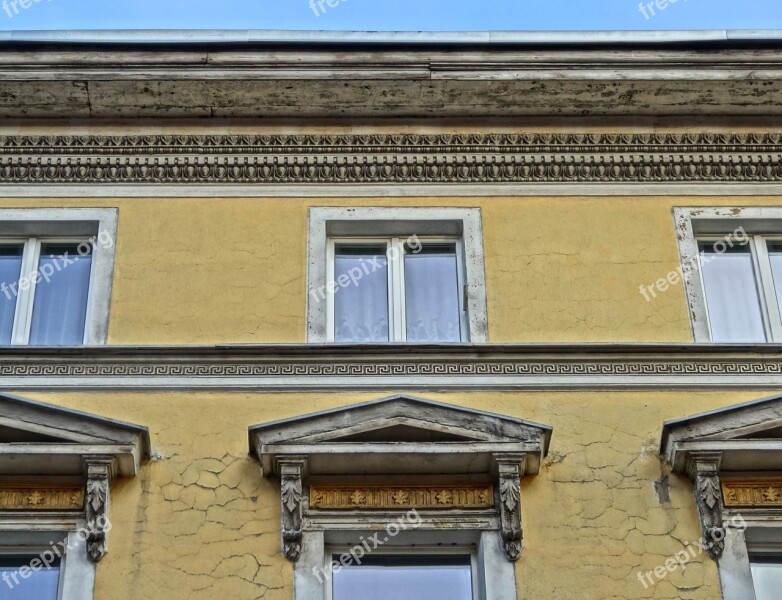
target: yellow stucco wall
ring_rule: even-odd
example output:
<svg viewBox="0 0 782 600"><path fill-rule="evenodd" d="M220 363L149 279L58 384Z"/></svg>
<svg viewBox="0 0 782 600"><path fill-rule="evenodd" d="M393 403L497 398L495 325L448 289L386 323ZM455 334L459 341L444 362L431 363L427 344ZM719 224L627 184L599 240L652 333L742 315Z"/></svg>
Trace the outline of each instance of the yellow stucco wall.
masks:
<svg viewBox="0 0 782 600"><path fill-rule="evenodd" d="M118 481L112 489L110 554L98 565L96 600L130 600L154 598L173 600L253 599L290 600L293 570L279 551L279 482L261 479L258 463L248 456L247 427L254 424L378 397L368 393L317 394L161 393L39 393L26 395L41 400L149 426L156 458L144 465L136 479ZM661 504L652 484L664 471L656 452L662 421L759 397L765 392L659 392L425 394L427 398L531 419L555 427L549 455L538 475L524 480L522 499L526 547L517 567L519 598L571 600L718 598L719 585L715 563L702 555L646 590L636 577L639 570L650 571L700 535L689 481L673 475L670 481L670 503Z"/></svg>
<svg viewBox="0 0 782 600"><path fill-rule="evenodd" d="M672 206L701 205L780 205L782 198L626 197L484 197L480 198L342 199L253 198L188 199L168 198L61 199L39 200L3 198L0 207L52 206L119 207L119 225L109 333L110 344L197 344L305 342L307 216L309 206L443 206L480 207L482 211L490 342L691 342L692 337L683 288L679 284L648 303L638 291L641 284L651 284L680 265L672 215Z"/></svg>

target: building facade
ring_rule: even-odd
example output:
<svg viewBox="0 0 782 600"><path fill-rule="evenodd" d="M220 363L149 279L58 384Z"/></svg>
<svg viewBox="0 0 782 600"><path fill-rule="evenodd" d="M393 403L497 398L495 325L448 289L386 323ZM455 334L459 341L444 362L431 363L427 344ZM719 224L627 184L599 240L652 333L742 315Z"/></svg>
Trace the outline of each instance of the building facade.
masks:
<svg viewBox="0 0 782 600"><path fill-rule="evenodd" d="M739 32L572 35L314 35L247 32L192 34L22 34L1 43L0 75L0 598L48 600L449 598L462 600L765 599L777 597L782 565L782 55L777 35Z"/></svg>

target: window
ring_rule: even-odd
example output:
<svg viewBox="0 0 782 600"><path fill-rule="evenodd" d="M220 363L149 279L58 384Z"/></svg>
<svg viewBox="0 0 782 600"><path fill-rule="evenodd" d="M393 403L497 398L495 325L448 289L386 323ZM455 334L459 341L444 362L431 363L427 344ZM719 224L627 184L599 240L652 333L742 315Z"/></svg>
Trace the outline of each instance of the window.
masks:
<svg viewBox="0 0 782 600"><path fill-rule="evenodd" d="M26 240L0 240L0 304L0 344L79 345L84 342L85 326L92 269L93 243L88 240L63 240L40 238L30 238Z"/></svg>
<svg viewBox="0 0 782 600"><path fill-rule="evenodd" d="M30 554L26 555L0 555L0 599L8 598L10 600L57 600L60 596L60 558L54 557L50 564L43 564L38 554Z"/></svg>
<svg viewBox="0 0 782 600"><path fill-rule="evenodd" d="M381 343L385 342L482 343L487 341L486 295L480 209L474 208L385 208L377 207L337 208L315 207L310 209L308 256L307 340L314 343Z"/></svg>
<svg viewBox="0 0 782 600"><path fill-rule="evenodd" d="M740 240L731 240L732 247L724 240L699 240L700 265L712 340L716 342L751 342L782 341L782 322L780 318L780 300L782 296L782 241L757 235Z"/></svg>
<svg viewBox="0 0 782 600"><path fill-rule="evenodd" d="M352 564L335 571L333 578L331 600L395 600L399 598L425 598L429 600L472 600L478 596L474 595L473 558L470 554L439 555L423 554L396 554L374 555L361 558L361 564ZM342 553L331 554L331 559L338 564Z"/></svg>
<svg viewBox="0 0 782 600"><path fill-rule="evenodd" d="M782 556L766 555L750 555L750 562L751 571L756 600L774 600L778 598L779 590L782 589Z"/></svg>
<svg viewBox="0 0 782 600"><path fill-rule="evenodd" d="M674 208L684 284L691 316L694 336L696 342L735 343L782 342L782 319L779 314L782 303L782 207L738 207L698 208Z"/></svg>
<svg viewBox="0 0 782 600"><path fill-rule="evenodd" d="M67 345L102 344L106 343L118 211L114 209L0 209L0 345Z"/></svg>
<svg viewBox="0 0 782 600"><path fill-rule="evenodd" d="M328 303L329 317L329 341L346 343L411 342L467 342L468 336L463 299L464 278L461 240L445 238L420 238L415 235L409 238L329 239L329 281L334 283L322 291Z"/></svg>

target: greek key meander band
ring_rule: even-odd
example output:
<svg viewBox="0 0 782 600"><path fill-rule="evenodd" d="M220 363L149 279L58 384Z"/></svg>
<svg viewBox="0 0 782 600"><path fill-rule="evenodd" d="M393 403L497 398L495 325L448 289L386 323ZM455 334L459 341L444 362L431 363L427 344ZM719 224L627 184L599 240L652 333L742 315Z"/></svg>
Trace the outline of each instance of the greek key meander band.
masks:
<svg viewBox="0 0 782 600"><path fill-rule="evenodd" d="M206 377L351 376L355 377L398 376L501 376L548 375L552 376L675 375L782 375L782 360L709 362L699 361L624 362L471 362L346 362L337 360L327 363L258 362L252 363L192 363L182 364L157 362L153 364L91 363L82 362L46 364L23 362L0 363L0 376L13 377Z"/></svg>
<svg viewBox="0 0 782 600"><path fill-rule="evenodd" d="M782 182L782 134L749 133L745 134L560 134L523 133L507 134L422 135L418 134L352 135L63 136L0 136L0 183L12 184L83 183L257 184L304 183L334 184L347 183L398 183L663 182Z"/></svg>

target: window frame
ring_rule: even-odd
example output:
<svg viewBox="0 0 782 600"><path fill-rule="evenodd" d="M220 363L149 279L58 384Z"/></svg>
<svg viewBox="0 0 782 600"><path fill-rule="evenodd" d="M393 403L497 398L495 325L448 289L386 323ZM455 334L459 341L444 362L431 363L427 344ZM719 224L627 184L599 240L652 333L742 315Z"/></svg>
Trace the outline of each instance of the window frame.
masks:
<svg viewBox="0 0 782 600"><path fill-rule="evenodd" d="M92 240L92 260L85 321L85 330L81 345L103 345L107 344L111 297L117 239L118 209L114 208L1 208L0 213L0 244L11 243L26 243L35 238L44 243L71 243ZM32 311L32 302L27 303L26 336L15 336L17 326L17 316L21 303L18 296L14 319L14 330L11 346L29 345L28 341L20 342L14 340L29 339ZM30 274L29 264L31 260L25 246L21 275ZM33 273L37 268L37 260L32 266Z"/></svg>
<svg viewBox="0 0 782 600"><path fill-rule="evenodd" d="M27 544L17 542L20 535L51 536L50 543L63 543L58 589L57 600L93 600L96 571L96 564L89 560L83 538L79 537L78 532L86 527L86 522L82 520L64 520L55 516L28 514L24 516L24 525L19 520L8 517L0 519L0 556L30 556L31 560L52 547L40 542Z"/></svg>
<svg viewBox="0 0 782 600"><path fill-rule="evenodd" d="M327 301L317 298L317 290L328 283L328 238L360 238L398 237L406 239L413 235L430 238L445 237L461 239L463 258L462 274L467 293L464 326L468 330L461 344L480 344L488 342L487 300L481 208L431 207L330 207L316 206L309 209L307 253L306 343L330 344ZM460 298L460 306L465 307L464 298Z"/></svg>
<svg viewBox="0 0 782 600"><path fill-rule="evenodd" d="M404 248L408 238L400 236L350 237L343 236L327 238L327 253L326 282L335 282L335 267L336 245L359 245L363 244L374 245L386 244L388 304L389 343L407 343L406 301L405 252ZM470 341L468 315L464 302L465 276L463 238L452 236L418 236L417 240L423 245L430 244L454 244L456 257L457 293L459 316L460 341L451 343L465 343ZM327 312L327 343L336 343L335 318L335 294L326 292ZM396 248L396 252L391 252L392 248Z"/></svg>
<svg viewBox="0 0 782 600"><path fill-rule="evenodd" d="M472 546L461 545L448 547L419 545L413 546L399 546L384 546L382 550L373 551L371 556L396 555L412 556L419 555L423 557L456 555L470 557L472 600L481 600L479 582L480 574L478 560L478 550ZM334 556L349 553L353 546L342 544L326 544L324 550L324 556L325 562L322 568L329 570L334 560ZM324 600L333 600L333 587L334 579L333 575L324 584Z"/></svg>
<svg viewBox="0 0 782 600"><path fill-rule="evenodd" d="M782 241L782 207L750 207L726 206L722 207L674 207L673 214L684 287L688 305L694 342L699 343L726 343L713 341L702 270L699 243L725 240L741 226L749 238L756 287L761 307L761 316L767 341L753 343L762 344L782 342L782 309L776 299L766 243L770 241Z"/></svg>

